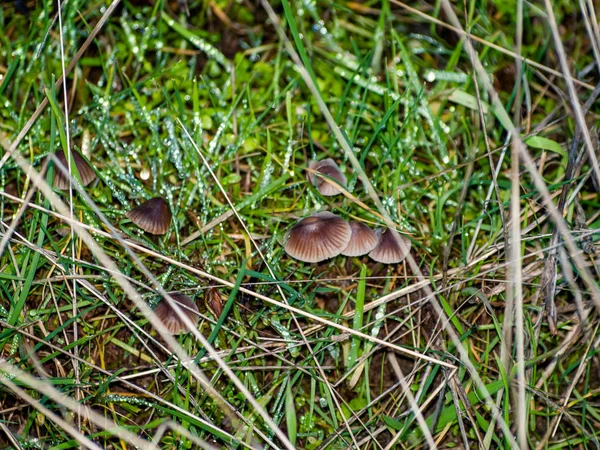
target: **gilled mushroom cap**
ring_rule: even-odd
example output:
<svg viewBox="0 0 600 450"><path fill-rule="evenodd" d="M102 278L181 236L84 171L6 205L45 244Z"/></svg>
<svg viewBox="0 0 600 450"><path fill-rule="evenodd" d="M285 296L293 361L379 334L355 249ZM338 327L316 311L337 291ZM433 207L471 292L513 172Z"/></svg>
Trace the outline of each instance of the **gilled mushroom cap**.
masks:
<svg viewBox="0 0 600 450"><path fill-rule="evenodd" d="M309 164L309 168L314 170L338 182L342 187L346 187L347 180L337 164L333 159L329 158L321 161L311 161ZM315 173L309 173L309 179L322 195L327 196L333 196L338 194L343 191L339 187Z"/></svg>
<svg viewBox="0 0 600 450"><path fill-rule="evenodd" d="M377 230L379 237L379 244L369 253L369 257L375 261L386 264L391 264L398 263L404 260L411 248L411 242L392 229Z"/></svg>
<svg viewBox="0 0 600 450"><path fill-rule="evenodd" d="M218 319L221 315L223 311L223 299L220 292L216 287L212 287L207 290L204 297L206 306L209 311Z"/></svg>
<svg viewBox="0 0 600 450"><path fill-rule="evenodd" d="M352 233L350 225L343 219L329 212L320 212L301 220L287 233L284 249L290 256L301 261L313 263L319 262L339 255L347 246Z"/></svg>
<svg viewBox="0 0 600 450"><path fill-rule="evenodd" d="M377 245L379 241L379 237L376 232L361 222L351 221L350 225L352 233L348 246L342 251L341 255L355 257L364 255L372 251Z"/></svg>
<svg viewBox="0 0 600 450"><path fill-rule="evenodd" d="M181 332L188 333L191 331L186 326L182 319L178 315L174 309L167 300L164 299L155 307L154 312L167 329L170 334L175 335ZM173 292L168 294L180 307L183 313L185 313L194 324L197 324L199 320L199 311L195 303L187 296L181 293Z"/></svg>
<svg viewBox="0 0 600 450"><path fill-rule="evenodd" d="M73 159L80 176L83 186L87 186L96 179L96 175L94 171L87 161L76 151L72 151ZM54 179L53 183L55 188L61 190L65 190L69 188L69 180L65 173L56 166L55 165ZM64 151L60 150L54 154L57 159L64 167L68 169L68 163L65 156Z"/></svg>
<svg viewBox="0 0 600 450"><path fill-rule="evenodd" d="M126 215L132 222L145 231L152 234L159 235L165 234L168 230L170 226L172 215L166 200L161 197L155 197L136 207L126 213Z"/></svg>

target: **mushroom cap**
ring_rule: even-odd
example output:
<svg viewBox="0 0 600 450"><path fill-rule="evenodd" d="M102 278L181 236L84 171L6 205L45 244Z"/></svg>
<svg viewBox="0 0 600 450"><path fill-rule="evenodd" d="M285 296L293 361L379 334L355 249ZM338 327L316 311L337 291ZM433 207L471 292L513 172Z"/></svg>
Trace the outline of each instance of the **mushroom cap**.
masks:
<svg viewBox="0 0 600 450"><path fill-rule="evenodd" d="M346 187L347 180L344 174L342 173L334 159L328 158L321 161L311 161L308 167L338 182L342 187ZM340 187L333 184L329 181L319 176L315 173L309 173L309 179L322 195L327 196L333 196L338 194L343 191Z"/></svg>
<svg viewBox="0 0 600 450"><path fill-rule="evenodd" d="M351 237L347 247L341 252L341 255L355 257L364 255L372 251L377 245L379 241L379 237L377 233L366 225L360 222L354 221L349 222L352 232Z"/></svg>
<svg viewBox="0 0 600 450"><path fill-rule="evenodd" d="M154 312L166 328L170 334L175 335L181 332L189 333L191 330L188 329L182 319L177 314L173 307L164 299L154 308ZM175 292L168 293L171 297L194 324L197 324L199 320L199 310L195 303L187 296L181 293Z"/></svg>
<svg viewBox="0 0 600 450"><path fill-rule="evenodd" d="M161 197L156 197L147 201L127 212L126 215L132 222L145 231L152 234L159 235L165 234L169 229L172 217L172 214L165 199Z"/></svg>
<svg viewBox="0 0 600 450"><path fill-rule="evenodd" d="M205 293L204 300L205 298L205 304L208 310L218 319L221 315L223 311L223 299L219 290L215 287L210 287Z"/></svg>
<svg viewBox="0 0 600 450"><path fill-rule="evenodd" d="M390 264L399 263L405 259L411 248L411 242L392 229L378 230L376 231L379 236L379 244L369 253L369 257L375 261L385 264Z"/></svg>
<svg viewBox="0 0 600 450"><path fill-rule="evenodd" d="M302 219L296 224L291 229L287 234L284 249L290 256L301 261L315 263L337 256L346 248L351 237L352 231L349 223L332 213L328 212L319 212L309 217Z"/></svg>
<svg viewBox="0 0 600 450"><path fill-rule="evenodd" d="M73 158L83 186L87 186L96 179L96 174L88 162L76 151L72 151ZM54 179L53 181L54 187L60 190L65 190L69 188L69 177L64 173L55 165ZM55 153L55 156L64 167L68 169L68 163L64 153L61 149Z"/></svg>

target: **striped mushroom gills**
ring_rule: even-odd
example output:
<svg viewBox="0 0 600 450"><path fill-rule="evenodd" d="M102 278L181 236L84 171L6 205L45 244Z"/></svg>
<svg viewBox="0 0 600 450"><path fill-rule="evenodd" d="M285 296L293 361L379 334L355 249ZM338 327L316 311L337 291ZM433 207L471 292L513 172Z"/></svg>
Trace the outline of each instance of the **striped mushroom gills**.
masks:
<svg viewBox="0 0 600 450"><path fill-rule="evenodd" d="M72 151L72 155L83 186L87 186L96 179L96 175L93 169L83 156L82 156L76 151ZM54 179L53 183L55 188L61 190L65 190L69 189L69 176L55 165ZM55 154L56 159L68 170L68 163L63 151L59 150Z"/></svg>
<svg viewBox="0 0 600 450"><path fill-rule="evenodd" d="M167 232L171 224L172 214L165 199L161 197L155 197L136 207L126 213L126 217L130 219L135 224L146 232L156 235L162 235Z"/></svg>
<svg viewBox="0 0 600 450"><path fill-rule="evenodd" d="M154 312L170 334L176 335L182 332L187 333L191 331L185 324L174 309L164 297L156 307L155 306ZM183 313L187 315L192 322L197 325L199 318L199 311L195 303L187 296L181 293L171 291L170 296L180 308Z"/></svg>
<svg viewBox="0 0 600 450"><path fill-rule="evenodd" d="M309 179L322 195L327 196L333 196L342 192L341 187L345 188L347 182L346 178L339 168L336 162L333 159L329 158L321 161L313 161L309 163L309 168L319 173L336 181L340 186L335 184L316 173L309 173Z"/></svg>
<svg viewBox="0 0 600 450"><path fill-rule="evenodd" d="M353 257L361 256L369 253L376 247L379 241L379 237L377 233L367 226L360 222L354 221L350 221L350 225L352 233L348 246L340 253L343 255Z"/></svg>
<svg viewBox="0 0 600 450"><path fill-rule="evenodd" d="M379 235L379 244L369 253L369 257L375 261L385 264L393 264L402 262L405 258L410 250L411 246L411 242L407 239L403 237L396 231L389 228L385 230L377 230L377 234Z"/></svg>
<svg viewBox="0 0 600 450"><path fill-rule="evenodd" d="M339 255L347 246L350 240L352 232L350 225L346 221L332 213L328 212L320 212L301 220L287 233L284 249L290 256L298 260L311 263L319 262Z"/></svg>

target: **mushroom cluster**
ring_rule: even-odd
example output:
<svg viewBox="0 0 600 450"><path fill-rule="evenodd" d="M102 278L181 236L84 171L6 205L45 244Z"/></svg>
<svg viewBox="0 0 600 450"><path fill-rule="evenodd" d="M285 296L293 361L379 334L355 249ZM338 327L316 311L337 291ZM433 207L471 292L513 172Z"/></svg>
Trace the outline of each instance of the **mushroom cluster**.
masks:
<svg viewBox="0 0 600 450"><path fill-rule="evenodd" d="M352 257L356 257L368 254L371 259L386 264L400 263L406 256L410 248L410 242L393 229L373 230L361 222L353 221L349 222L328 211L322 211L302 219L291 228L285 238L284 250L292 257L305 262L316 263L341 255ZM125 215L133 223L146 232L155 235L163 235L168 232L172 219L172 213L166 200L161 197L154 197L128 211ZM347 179L333 159L329 158L321 161L312 161L309 165L309 180L323 196L332 196L342 193L346 188ZM153 310L171 335L190 331L170 303L163 299ZM72 151L72 160L83 186L87 186L97 178L95 171L88 161L76 151ZM170 296L195 325L199 317L197 305L187 296L174 291ZM57 168L54 177L54 185L57 189L66 190L70 186L68 172ZM64 167L68 166L64 151L58 151L55 156Z"/></svg>
<svg viewBox="0 0 600 450"><path fill-rule="evenodd" d="M295 224L285 236L284 251L293 258L304 262L317 263L340 255L352 257L367 255L375 261L385 264L395 264L404 260L410 249L410 241L393 229L373 230L363 223L356 221L348 222L331 212L323 211L302 219ZM341 193L346 187L346 178L333 159L329 158L321 161L312 161L309 165L309 180L323 196L332 196Z"/></svg>
<svg viewBox="0 0 600 450"><path fill-rule="evenodd" d="M305 262L316 263L341 255L355 257L367 254L372 260L386 264L395 264L404 260L410 249L410 242L393 229L378 230L374 231L367 226L359 222L348 222L333 213L323 211L302 219L293 226L286 235L284 247L286 253L295 259Z"/></svg>

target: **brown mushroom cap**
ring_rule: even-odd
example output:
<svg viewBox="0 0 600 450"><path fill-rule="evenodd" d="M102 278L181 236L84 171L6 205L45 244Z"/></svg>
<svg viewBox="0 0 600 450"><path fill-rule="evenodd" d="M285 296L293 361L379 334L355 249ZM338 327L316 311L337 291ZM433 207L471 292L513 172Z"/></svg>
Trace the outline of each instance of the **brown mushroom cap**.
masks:
<svg viewBox="0 0 600 450"><path fill-rule="evenodd" d="M320 212L301 220L287 233L284 249L290 256L301 261L313 263L319 262L339 255L347 246L350 240L352 232L350 225L343 219L329 212Z"/></svg>
<svg viewBox="0 0 600 450"><path fill-rule="evenodd" d="M369 257L375 261L386 264L391 264L398 263L404 260L411 248L411 242L392 229L377 230L379 237L379 244L369 253Z"/></svg>
<svg viewBox="0 0 600 450"><path fill-rule="evenodd" d="M352 233L348 246L341 252L341 255L355 257L364 255L372 251L377 245L379 241L379 237L377 233L361 222L354 221L350 221L350 225Z"/></svg>
<svg viewBox="0 0 600 450"><path fill-rule="evenodd" d="M215 287L211 287L206 291L204 296L205 304L208 310L218 319L221 315L223 311L223 299L219 290Z"/></svg>
<svg viewBox="0 0 600 450"><path fill-rule="evenodd" d="M179 332L189 333L190 331L183 321L178 315L174 309L167 300L164 299L155 307L154 312L167 329L170 334L175 335L181 333ZM199 311L195 303L187 296L181 293L173 292L168 294L178 305L184 314L185 313L194 324L197 324L199 320Z"/></svg>
<svg viewBox="0 0 600 450"><path fill-rule="evenodd" d="M172 215L166 200L161 197L155 197L136 207L126 213L126 215L132 222L145 231L152 234L159 235L165 234L168 230L170 226Z"/></svg>
<svg viewBox="0 0 600 450"><path fill-rule="evenodd" d="M73 158L83 186L87 186L96 179L96 174L88 162L76 151L72 151ZM69 188L69 178L65 173L56 166L55 165L54 179L53 183L55 188L61 190L65 190ZM68 163L65 156L64 151L60 150L55 153L55 157L64 167L68 169Z"/></svg>
<svg viewBox="0 0 600 450"><path fill-rule="evenodd" d="M311 161L308 167L325 176L337 181L342 187L346 187L347 180L337 164L333 159L329 158L321 161ZM327 196L333 196L339 194L343 190L339 187L315 173L309 173L309 179L322 195Z"/></svg>

